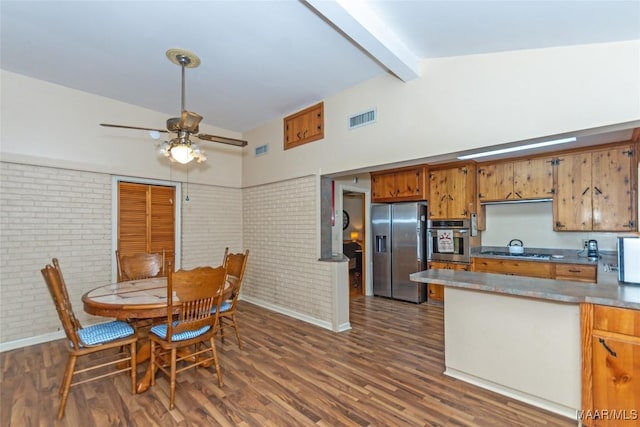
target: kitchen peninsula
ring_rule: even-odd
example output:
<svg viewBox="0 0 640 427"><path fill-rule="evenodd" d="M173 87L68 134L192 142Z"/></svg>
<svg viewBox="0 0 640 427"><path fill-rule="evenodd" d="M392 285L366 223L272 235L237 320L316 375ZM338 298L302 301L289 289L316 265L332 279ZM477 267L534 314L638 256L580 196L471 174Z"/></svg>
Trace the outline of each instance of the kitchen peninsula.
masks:
<svg viewBox="0 0 640 427"><path fill-rule="evenodd" d="M609 280L603 283L594 284L487 273L435 269L414 273L409 277L414 281L445 285L445 374L575 419L579 410L608 409L614 408L618 400L611 400L619 390L610 391L603 397L594 393L593 383L606 376L604 359L597 367L595 361L607 356L607 342L595 336L602 331L612 329L614 338L629 336L628 347L619 346L616 363L624 363L623 369L634 370L640 368L635 361L640 353L640 285L619 285ZM623 401L629 410L638 408L640 390L639 375L626 375L611 388L623 386ZM595 393L605 394L609 376L600 383ZM624 322L604 319L609 313L617 319L624 318Z"/></svg>

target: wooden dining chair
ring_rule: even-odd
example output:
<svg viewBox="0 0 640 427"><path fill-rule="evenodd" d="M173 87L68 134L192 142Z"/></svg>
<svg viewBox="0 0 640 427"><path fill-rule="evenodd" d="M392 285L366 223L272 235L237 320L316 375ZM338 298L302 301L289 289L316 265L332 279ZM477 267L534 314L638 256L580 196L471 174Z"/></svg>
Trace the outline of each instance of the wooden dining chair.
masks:
<svg viewBox="0 0 640 427"><path fill-rule="evenodd" d="M219 324L221 339L224 343L225 333L225 326L229 326L233 328L240 350L242 347L236 315L236 308L245 269L249 253L249 249L242 253L230 253L228 247L226 247L222 266L227 269L227 281L232 285L231 297L221 303L219 316L220 316Z"/></svg>
<svg viewBox="0 0 640 427"><path fill-rule="evenodd" d="M219 308L225 283L226 269L221 266L216 268L208 267L200 267L190 270L169 271L167 291L168 308L166 322L152 327L149 336L151 344L151 368L153 373L158 369L170 377L170 409L174 409L176 378L177 373L199 366L214 363L220 388L223 383L214 340L218 319L214 309ZM155 384L155 376L152 376L151 384ZM208 342L210 346L201 346ZM177 367L179 361L182 367ZM206 352L211 354L205 357Z"/></svg>
<svg viewBox="0 0 640 427"><path fill-rule="evenodd" d="M118 282L134 280L138 280L155 277L162 277L166 276L165 261L165 252L163 248L162 253L139 253L128 255L124 255L116 249L116 254Z"/></svg>
<svg viewBox="0 0 640 427"><path fill-rule="evenodd" d="M46 265L41 271L51 295L67 338L68 359L59 391L61 398L57 419L63 418L70 387L91 381L129 371L131 376L131 391L134 395L136 391L136 352L137 336L133 328L125 322L115 321L94 325L83 328L74 314L60 267L57 259L53 258L52 265ZM101 359L89 358L84 358L82 367L76 366L78 358L103 351ZM105 351L120 347L120 352L114 353ZM73 378L77 375L81 377L73 383ZM123 351L128 348L130 352Z"/></svg>

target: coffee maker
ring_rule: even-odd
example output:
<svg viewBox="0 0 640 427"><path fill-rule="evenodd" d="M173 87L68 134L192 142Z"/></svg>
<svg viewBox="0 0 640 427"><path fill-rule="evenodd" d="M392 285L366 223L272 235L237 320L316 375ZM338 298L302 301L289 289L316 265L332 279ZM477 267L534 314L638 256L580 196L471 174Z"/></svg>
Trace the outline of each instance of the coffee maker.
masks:
<svg viewBox="0 0 640 427"><path fill-rule="evenodd" d="M587 255L588 259L593 260L597 260L598 258L598 245L596 240L588 240L587 245Z"/></svg>

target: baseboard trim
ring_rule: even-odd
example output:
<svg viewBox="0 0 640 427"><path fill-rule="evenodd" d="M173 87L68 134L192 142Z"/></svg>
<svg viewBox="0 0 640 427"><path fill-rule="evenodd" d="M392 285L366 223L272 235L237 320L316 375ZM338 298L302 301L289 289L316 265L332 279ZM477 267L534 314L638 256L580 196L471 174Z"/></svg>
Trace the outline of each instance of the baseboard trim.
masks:
<svg viewBox="0 0 640 427"><path fill-rule="evenodd" d="M249 297L243 297L242 295L238 298L272 311L312 324L325 329L333 331L332 324L328 322L299 313L292 310L257 299ZM65 337L64 331L58 331L18 340L0 343L0 353L29 346L57 340ZM338 326L337 332L343 332L351 329L351 323L347 322Z"/></svg>
<svg viewBox="0 0 640 427"><path fill-rule="evenodd" d="M446 375L477 386L534 406L574 420L577 418L577 409L572 408L523 392L474 376L458 370L446 367L444 374Z"/></svg>
<svg viewBox="0 0 640 427"><path fill-rule="evenodd" d="M350 322L346 322L338 326L336 332L342 332L347 331L352 329L351 326Z"/></svg>
<svg viewBox="0 0 640 427"><path fill-rule="evenodd" d="M269 310L303 321L328 330L333 330L330 322L325 321L305 315L301 313L258 299L241 295L238 297L240 299Z"/></svg>
<svg viewBox="0 0 640 427"><path fill-rule="evenodd" d="M16 349L30 346L43 343L57 340L65 337L64 331L58 331L36 336L12 341L0 343L0 353Z"/></svg>

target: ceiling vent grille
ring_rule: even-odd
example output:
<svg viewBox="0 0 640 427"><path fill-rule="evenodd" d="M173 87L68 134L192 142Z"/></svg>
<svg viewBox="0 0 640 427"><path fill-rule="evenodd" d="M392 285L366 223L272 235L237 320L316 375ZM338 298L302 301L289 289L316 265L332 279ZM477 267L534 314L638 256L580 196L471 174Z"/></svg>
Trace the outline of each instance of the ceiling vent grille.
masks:
<svg viewBox="0 0 640 427"><path fill-rule="evenodd" d="M269 145L265 144L255 148L255 156L259 156L262 155L267 154L268 150L268 146Z"/></svg>
<svg viewBox="0 0 640 427"><path fill-rule="evenodd" d="M376 122L377 114L377 110L374 108L370 110L362 113L360 113L349 117L349 129L352 129L367 125Z"/></svg>

